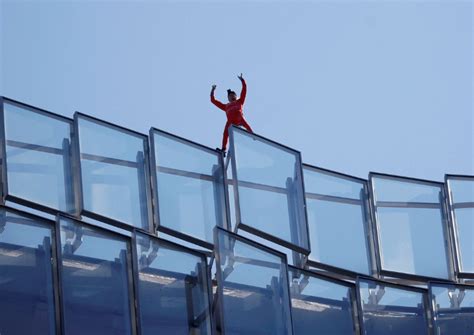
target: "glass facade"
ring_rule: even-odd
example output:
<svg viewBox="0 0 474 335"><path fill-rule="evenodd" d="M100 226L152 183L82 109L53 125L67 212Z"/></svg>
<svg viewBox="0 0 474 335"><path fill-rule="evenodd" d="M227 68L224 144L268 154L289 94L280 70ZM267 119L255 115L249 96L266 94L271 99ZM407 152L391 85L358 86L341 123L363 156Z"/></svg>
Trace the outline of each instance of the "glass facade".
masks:
<svg viewBox="0 0 474 335"><path fill-rule="evenodd" d="M371 256L368 237L369 225L368 219L366 181L310 166L304 166L304 172L306 199L311 246L311 253L308 260L335 267L352 271L356 273L371 274Z"/></svg>
<svg viewBox="0 0 474 335"><path fill-rule="evenodd" d="M446 175L444 183L373 173L366 180L302 163L300 153L270 140L234 127L230 131L230 151L226 154L154 128L148 136L78 113L71 119L6 98L0 98L1 183L0 216L0 334L162 334L215 335L262 334L393 335L403 334L470 335L474 333L474 176Z"/></svg>
<svg viewBox="0 0 474 335"><path fill-rule="evenodd" d="M193 143L156 129L151 129L150 134L153 145L154 159L152 163L156 170L156 182L154 186L157 191L156 199L159 216L158 220L160 228L165 228L166 232L184 234L188 237L213 245L213 229L217 226L226 227L227 220L225 206L224 174L221 162L221 156L216 151Z"/></svg>
<svg viewBox="0 0 474 335"><path fill-rule="evenodd" d="M435 335L469 335L474 334L474 287L459 285L435 283L430 285L430 294L432 302L434 326L433 324Z"/></svg>
<svg viewBox="0 0 474 335"><path fill-rule="evenodd" d="M359 278L357 282L357 288L359 296L359 308L362 332L365 335L383 335L429 334L428 328L426 296L426 292L420 289L410 288L405 288L390 285L390 284L370 279Z"/></svg>
<svg viewBox="0 0 474 335"><path fill-rule="evenodd" d="M248 230L256 235L276 240L290 248L294 248L303 253L309 253L310 250L308 232L306 221L303 179L300 153L296 151L235 127L231 127L230 136L230 153L232 164L232 174L236 184L235 197L238 229Z"/></svg>
<svg viewBox="0 0 474 335"><path fill-rule="evenodd" d="M373 192L373 201L378 239L381 269L390 272L433 278L449 279L450 275L450 256L448 251L447 220L444 205L443 184L398 177L372 174L371 181Z"/></svg>

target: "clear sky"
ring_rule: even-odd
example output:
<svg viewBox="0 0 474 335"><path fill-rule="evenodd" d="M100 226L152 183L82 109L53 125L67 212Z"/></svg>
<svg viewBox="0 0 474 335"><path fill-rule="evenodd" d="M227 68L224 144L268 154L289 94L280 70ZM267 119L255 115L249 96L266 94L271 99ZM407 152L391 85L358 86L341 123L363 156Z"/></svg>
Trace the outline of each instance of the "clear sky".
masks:
<svg viewBox="0 0 474 335"><path fill-rule="evenodd" d="M0 94L69 116L76 110L143 132L154 126L214 147L219 146L226 115L208 102L211 84L217 84L217 97L224 101L226 88L241 91L237 75L242 72L248 83L248 94L245 109L246 117L256 132L301 151L307 163L363 177L370 171L383 172L439 180L447 173L474 174L473 59L473 17L474 5L472 1L263 1L92 1L0 0L1 48Z"/></svg>

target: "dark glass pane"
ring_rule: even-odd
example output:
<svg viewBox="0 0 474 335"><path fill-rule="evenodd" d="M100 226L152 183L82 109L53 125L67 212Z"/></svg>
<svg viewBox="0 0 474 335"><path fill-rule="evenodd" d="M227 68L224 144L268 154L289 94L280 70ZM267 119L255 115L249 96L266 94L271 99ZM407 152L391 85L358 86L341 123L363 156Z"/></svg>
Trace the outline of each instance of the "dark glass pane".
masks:
<svg viewBox="0 0 474 335"><path fill-rule="evenodd" d="M205 257L186 252L177 247L159 240L137 233L137 249L139 273L139 306L142 335L163 334L183 335L192 334L211 334L210 307L208 285L208 276Z"/></svg>
<svg viewBox="0 0 474 335"><path fill-rule="evenodd" d="M0 209L0 334L55 334L55 314L53 288L52 252L53 231L51 225Z"/></svg>
<svg viewBox="0 0 474 335"><path fill-rule="evenodd" d="M67 335L76 335L131 334L131 324L130 297L128 270L130 266L128 259L129 246L126 240L115 235L68 220L62 219L60 224L61 230L61 240L62 272L64 329Z"/></svg>
<svg viewBox="0 0 474 335"><path fill-rule="evenodd" d="M157 184L159 207L159 221L160 225L213 244L213 227L218 226L225 226L226 219L224 195L223 174L219 154L209 149L203 148L159 131L152 130L156 162Z"/></svg>
<svg viewBox="0 0 474 335"><path fill-rule="evenodd" d="M146 136L124 131L120 128L100 123L81 115L77 118L79 133L83 197L83 207L87 211L144 229L149 230L147 183L148 183L146 168L145 155Z"/></svg>
<svg viewBox="0 0 474 335"><path fill-rule="evenodd" d="M245 132L237 128L233 128L231 132L231 147L235 152L230 153L237 177L240 211L240 222L252 228L280 239L302 249L309 251L309 244L304 206L303 181L301 173L301 160L298 152Z"/></svg>
<svg viewBox="0 0 474 335"><path fill-rule="evenodd" d="M436 335L470 335L474 334L474 287L470 288L463 286L435 284L430 287L431 296L434 309L434 327Z"/></svg>
<svg viewBox="0 0 474 335"><path fill-rule="evenodd" d="M345 269L359 273L370 274L370 253L367 238L367 230L365 196L364 182L339 176L311 168L304 168L306 199L311 248L310 260Z"/></svg>
<svg viewBox="0 0 474 335"><path fill-rule="evenodd" d="M295 335L332 334L339 334L350 335L355 333L352 305L352 288L348 285L341 285L331 281L321 279L306 272L302 272L292 268L289 272L291 282L290 291L291 295L293 328Z"/></svg>
<svg viewBox="0 0 474 335"><path fill-rule="evenodd" d="M66 212L74 212L74 199L72 175L70 141L72 122L51 116L32 109L28 109L5 101L4 106L8 192L11 195L55 209Z"/></svg>
<svg viewBox="0 0 474 335"><path fill-rule="evenodd" d="M402 288L397 288L375 281L362 279L358 281L358 288L361 300L360 302L362 310L363 328L365 335L405 335L409 334L424 335L428 335L428 329L425 309L429 307L424 305L424 293L416 291L406 290Z"/></svg>
<svg viewBox="0 0 474 335"><path fill-rule="evenodd" d="M288 289L288 277L286 261L284 256L277 253L271 253L245 241L238 239L232 234L218 229L217 236L217 253L218 289L221 308L220 312L224 319L224 324L218 324L219 328L223 329L227 335L249 334L258 335L281 335L292 334L290 305Z"/></svg>

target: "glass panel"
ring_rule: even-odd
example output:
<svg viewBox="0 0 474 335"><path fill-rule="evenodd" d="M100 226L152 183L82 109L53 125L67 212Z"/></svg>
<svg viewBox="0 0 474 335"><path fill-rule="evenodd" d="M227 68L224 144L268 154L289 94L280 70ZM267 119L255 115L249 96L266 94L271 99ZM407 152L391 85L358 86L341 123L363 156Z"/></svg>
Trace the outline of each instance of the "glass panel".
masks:
<svg viewBox="0 0 474 335"><path fill-rule="evenodd" d="M51 262L53 233L52 227L39 221L8 212L0 208L0 334L55 334L55 316L53 285L52 277L53 271Z"/></svg>
<svg viewBox="0 0 474 335"><path fill-rule="evenodd" d="M5 101L4 108L8 193L13 196L37 203L44 206L66 212L74 212L74 198L71 165L70 139L72 122L57 118L35 110L24 108L19 105L9 103Z"/></svg>
<svg viewBox="0 0 474 335"><path fill-rule="evenodd" d="M288 276L285 256L272 253L239 239L235 235L218 229L217 234L217 242L218 290L220 305L223 309L219 311L225 320L223 324L218 325L227 334L237 335L241 334L266 335L292 334L290 305L288 289Z"/></svg>
<svg viewBox="0 0 474 335"><path fill-rule="evenodd" d="M128 270L130 266L128 258L129 245L127 241L118 236L65 219L61 219L60 225L61 233L61 253L62 259L61 266L63 310L65 334L71 335L80 334L96 335L109 334L131 334L131 314L129 296L130 296Z"/></svg>
<svg viewBox="0 0 474 335"><path fill-rule="evenodd" d="M474 287L468 288L464 286L446 285L441 285L435 284L431 286L430 290L434 311L434 327L436 335L470 335L474 334Z"/></svg>
<svg viewBox="0 0 474 335"><path fill-rule="evenodd" d="M311 247L310 260L345 269L359 273L370 274L369 255L370 255L366 238L366 230L365 197L364 183L343 177L338 177L310 168L304 168L304 173L308 219Z"/></svg>
<svg viewBox="0 0 474 335"><path fill-rule="evenodd" d="M158 131L152 130L156 163L158 197L159 205L159 221L160 225L213 244L213 229L216 225L225 226L226 219L222 168L220 164L220 158L218 153L197 146Z"/></svg>
<svg viewBox="0 0 474 335"><path fill-rule="evenodd" d="M147 230L149 229L147 195L147 179L145 155L146 136L123 131L117 127L106 125L90 120L85 116L79 115L77 119L79 132L82 177L83 203L84 210Z"/></svg>
<svg viewBox="0 0 474 335"><path fill-rule="evenodd" d="M461 272L467 272L474 273L474 208L463 208L461 209L457 209L454 211L457 234L458 245L460 256L460 268Z"/></svg>
<svg viewBox="0 0 474 335"><path fill-rule="evenodd" d="M290 289L291 296L293 328L295 335L327 334L354 334L354 323L352 305L352 293L350 287L311 276L306 272L302 272L295 269L290 269L289 276L292 281Z"/></svg>
<svg viewBox="0 0 474 335"><path fill-rule="evenodd" d="M236 170L238 186L240 209L240 222L252 228L273 236L305 250L309 251L309 245L304 207L304 198L301 171L300 153L245 132L237 128L232 128L231 145L234 150L232 162Z"/></svg>
<svg viewBox="0 0 474 335"><path fill-rule="evenodd" d="M445 279L450 277L448 254L446 247L445 228L446 217L442 209L442 186L435 184L430 185L408 180L386 180L381 176L372 177L375 195L376 215L381 261L383 270L435 278L441 278Z"/></svg>
<svg viewBox="0 0 474 335"><path fill-rule="evenodd" d="M448 179L449 187L451 191L453 203L474 202L474 175L471 180L467 179Z"/></svg>
<svg viewBox="0 0 474 335"><path fill-rule="evenodd" d="M416 335L428 334L427 322L425 312L424 294L420 292L396 288L374 281L362 279L358 281L358 288L360 296L361 311L363 322L363 334L368 335L397 335L418 334Z"/></svg>
<svg viewBox="0 0 474 335"><path fill-rule="evenodd" d="M138 284L140 319L143 335L152 334L171 334L175 335L200 334L211 334L210 310L206 258L185 252L177 247L141 234L137 234L137 249L139 273L139 280Z"/></svg>

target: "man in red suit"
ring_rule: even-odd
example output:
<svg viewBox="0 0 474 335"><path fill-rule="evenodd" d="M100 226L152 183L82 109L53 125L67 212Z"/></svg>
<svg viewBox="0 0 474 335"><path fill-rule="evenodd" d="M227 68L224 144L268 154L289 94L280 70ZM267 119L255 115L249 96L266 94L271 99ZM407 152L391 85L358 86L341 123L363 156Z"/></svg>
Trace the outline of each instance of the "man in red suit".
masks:
<svg viewBox="0 0 474 335"><path fill-rule="evenodd" d="M241 73L241 75L237 77L241 80L242 86L241 94L238 100L235 92L229 89L227 90L228 98L229 103L225 104L215 99L214 94L215 88L216 90L216 85L213 85L210 96L213 104L225 112L227 116L227 120L224 131L223 135L222 146L222 151L225 151L227 147L228 137L228 129L230 125L242 126L248 131L252 133L253 132L250 126L244 118L243 111L243 106L245 102L246 95L247 89L246 83Z"/></svg>

